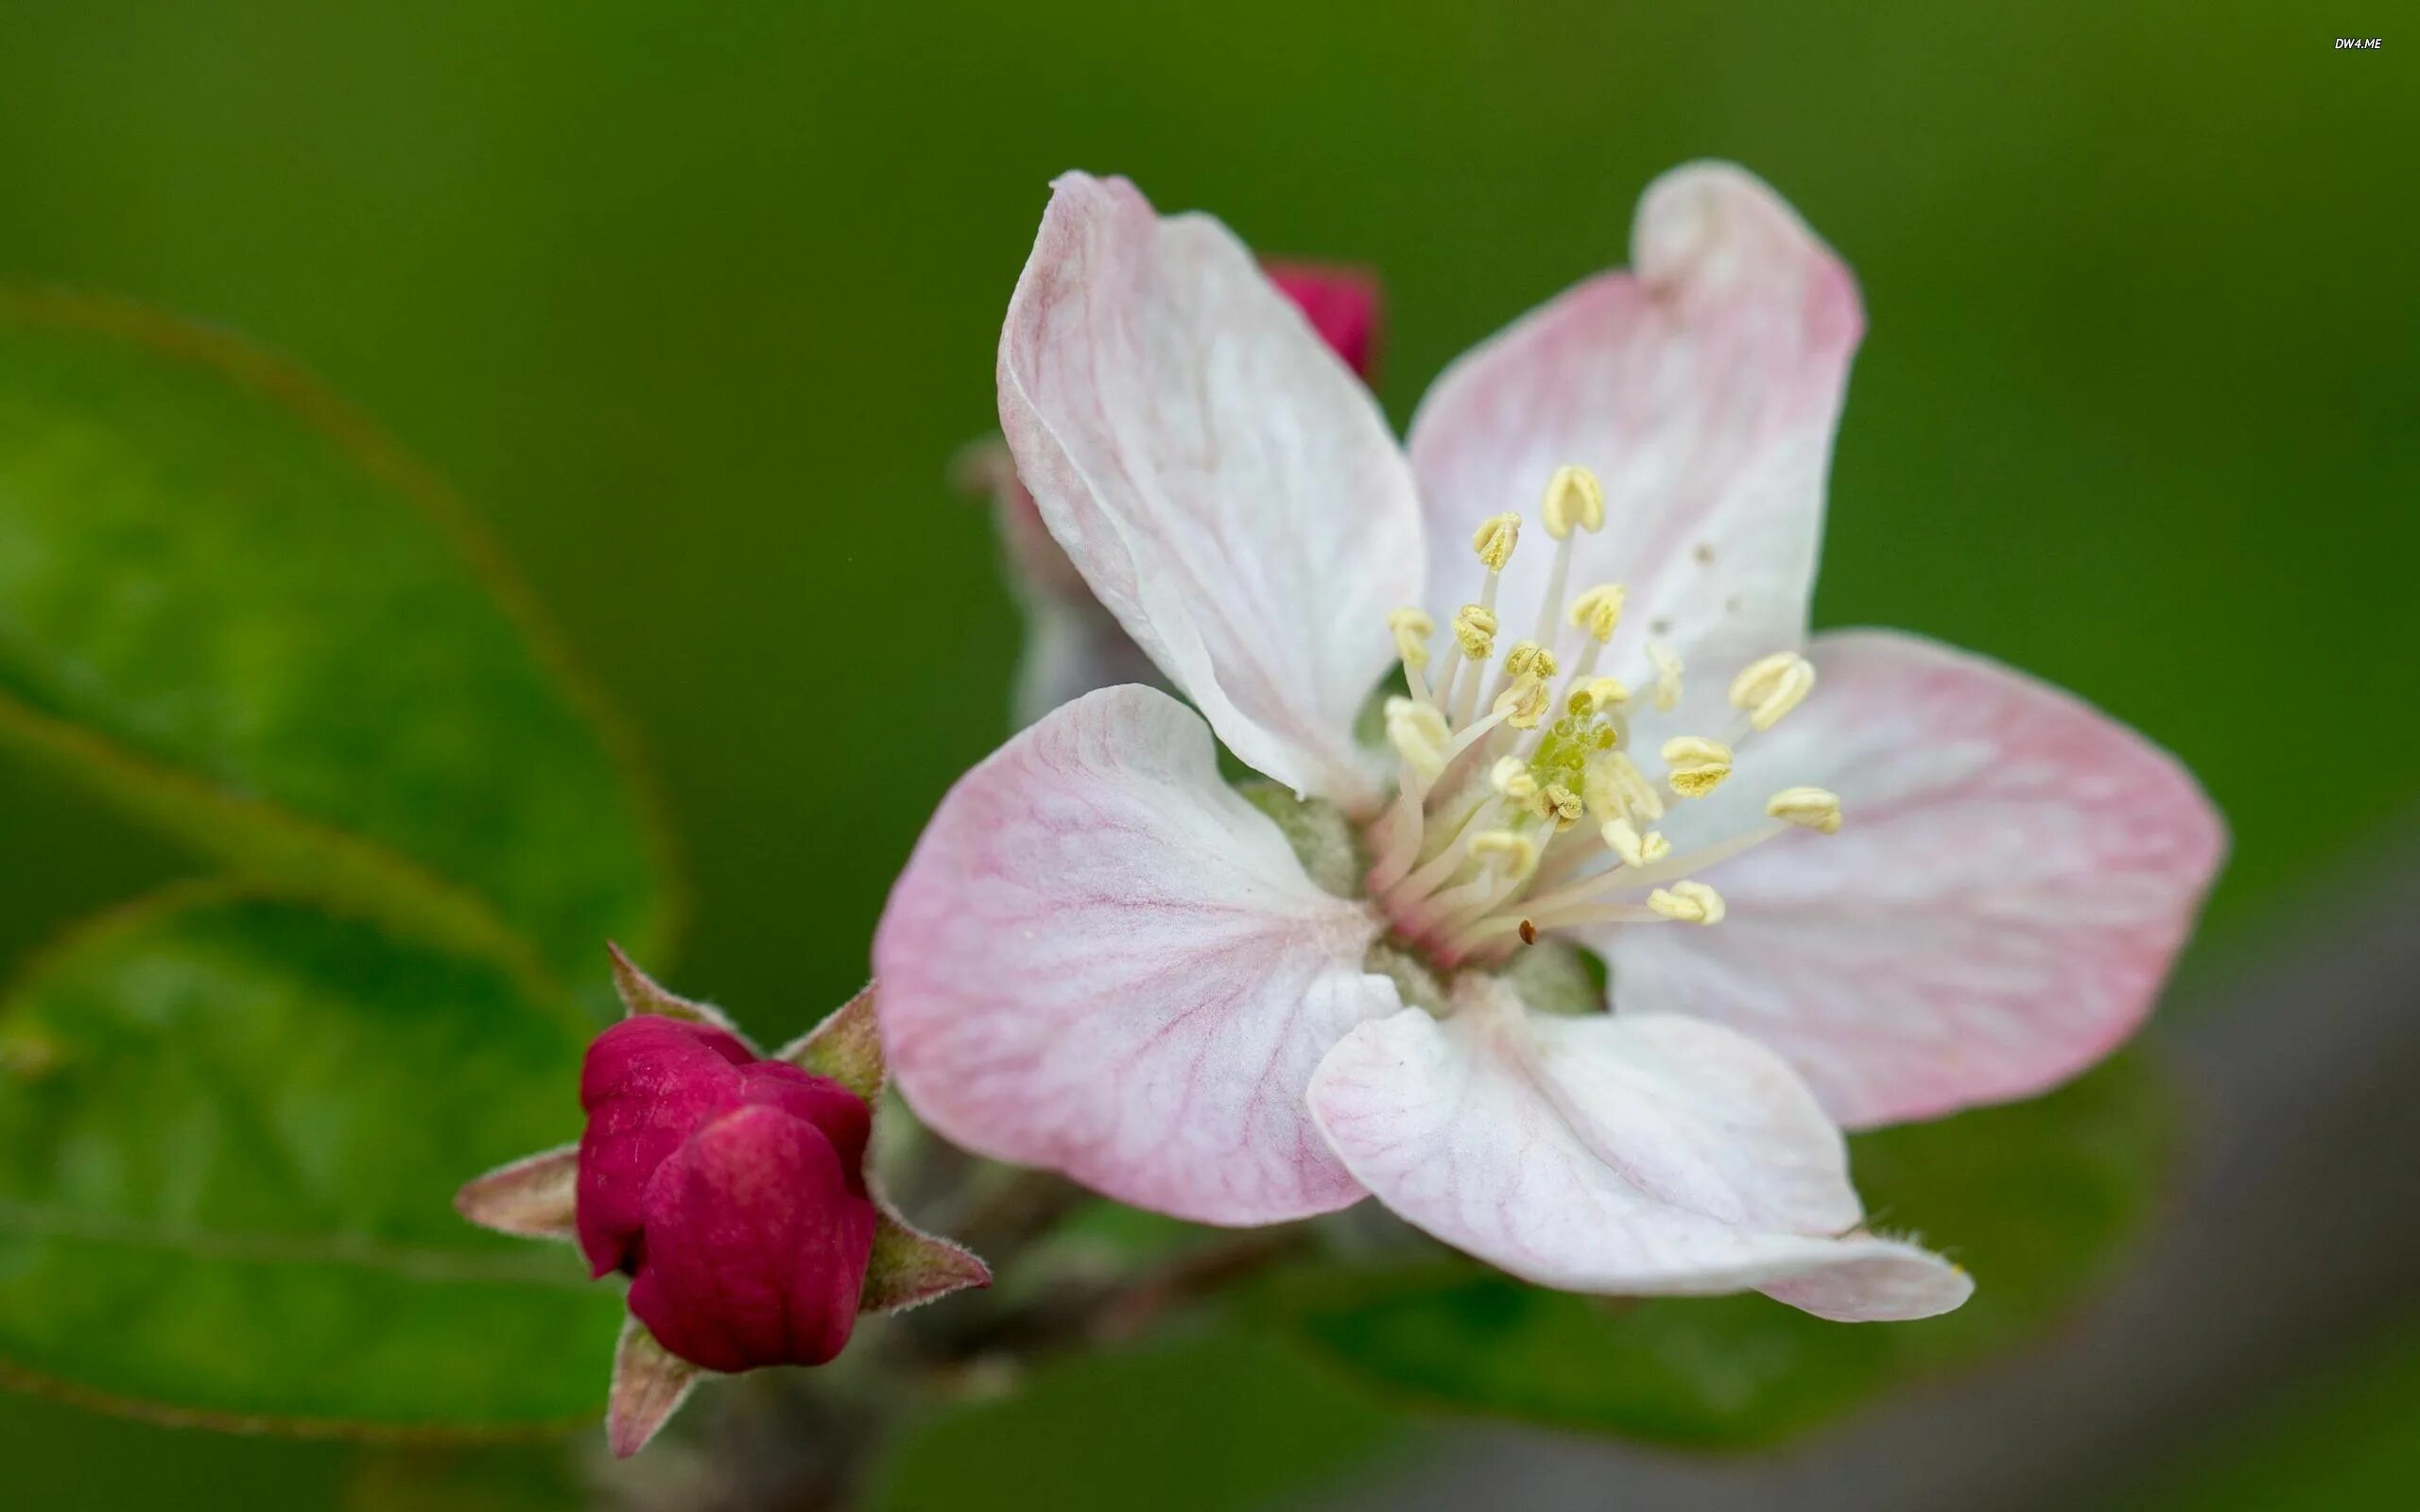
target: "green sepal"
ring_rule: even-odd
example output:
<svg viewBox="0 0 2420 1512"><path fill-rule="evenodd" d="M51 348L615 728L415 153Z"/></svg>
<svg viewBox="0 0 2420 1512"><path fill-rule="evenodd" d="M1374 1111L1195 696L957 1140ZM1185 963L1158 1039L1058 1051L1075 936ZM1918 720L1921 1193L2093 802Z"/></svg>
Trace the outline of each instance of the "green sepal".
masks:
<svg viewBox="0 0 2420 1512"><path fill-rule="evenodd" d="M779 1050L775 1057L840 1084L876 1110L888 1078L876 1015L876 988L870 984L803 1037Z"/></svg>
<svg viewBox="0 0 2420 1512"><path fill-rule="evenodd" d="M624 1005L627 1016L658 1015L706 1025L733 1036L754 1051L753 1043L732 1019L711 1005L683 998L666 989L634 963L617 944L607 944L614 988Z"/></svg>

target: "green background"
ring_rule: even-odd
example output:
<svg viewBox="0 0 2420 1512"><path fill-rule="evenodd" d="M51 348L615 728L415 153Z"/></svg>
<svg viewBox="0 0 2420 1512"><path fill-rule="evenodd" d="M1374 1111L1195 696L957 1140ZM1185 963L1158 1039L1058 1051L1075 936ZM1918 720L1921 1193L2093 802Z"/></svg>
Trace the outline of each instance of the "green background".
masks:
<svg viewBox="0 0 2420 1512"><path fill-rule="evenodd" d="M2238 850L2177 1003L2262 944L2262 919L2415 827L2412 561L2420 557L2420 295L2411 277L2420 120L2408 50L2335 51L2340 18L2276 4L1778 7L1443 4L683 6L590 0L0 4L0 280L114 290L235 328L307 364L438 468L496 532L651 753L685 856L695 915L676 979L778 1040L856 988L887 883L948 780L1001 737L1015 627L983 515L944 487L952 449L989 427L996 325L1054 172L1074 165L1132 175L1165 207L1210 207L1262 249L1373 264L1392 300L1380 392L1399 421L1451 355L1566 283L1622 257L1632 199L1661 167L1701 154L1742 160L1788 194L1858 271L1871 320L1839 446L1821 619L1905 626L1994 653L2080 690L2184 754L2231 816ZM1122 1361L1069 1395L1136 1422L1104 1435L1045 1401L1031 1424L958 1423L927 1459L982 1468L1036 1435L1098 1484L1252 1498L1319 1464L1264 1462L1268 1402L1295 1391L1341 1452L1389 1441L1386 1418L1236 1345L1194 1369ZM408 1503L410 1474L351 1450L165 1434L0 1397L0 1461L30 1505ZM186 866L46 779L0 764L0 947L11 960L75 917ZM2349 1505L2411 1469L2409 1334L2237 1444L2241 1482L2324 1486ZM966 1484L911 1463L891 1483L908 1503Z"/></svg>

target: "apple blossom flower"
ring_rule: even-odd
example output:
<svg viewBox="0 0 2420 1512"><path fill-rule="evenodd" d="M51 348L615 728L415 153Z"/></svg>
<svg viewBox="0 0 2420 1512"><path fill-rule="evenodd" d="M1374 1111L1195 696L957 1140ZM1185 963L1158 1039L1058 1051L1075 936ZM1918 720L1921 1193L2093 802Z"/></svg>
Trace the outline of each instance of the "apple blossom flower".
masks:
<svg viewBox="0 0 2420 1512"><path fill-rule="evenodd" d="M1032 496L1017 477L1013 460L1000 438L993 438L968 445L956 465L960 487L991 500L1010 578L1026 618L1026 634L1011 705L1019 725L1029 724L1062 704L1097 688L1129 682L1159 684L1152 662L1097 599L1047 530ZM1366 383L1374 371L1383 306L1375 279L1357 268L1273 260L1262 266L1267 278L1299 309L1321 339Z"/></svg>
<svg viewBox="0 0 2420 1512"><path fill-rule="evenodd" d="M858 1313L915 1305L964 1286L989 1284L989 1271L965 1249L910 1228L870 1188L865 1164L883 1073L871 988L778 1056L762 1057L717 1009L669 994L614 950L615 983L631 1015L596 1038L585 1056L579 1091L588 1125L579 1143L512 1163L465 1185L456 1206L471 1221L518 1236L576 1239L595 1277L627 1274L631 1319L616 1355L608 1432L616 1454L634 1453L680 1404L700 1373L826 1364L848 1344Z"/></svg>
<svg viewBox="0 0 2420 1512"><path fill-rule="evenodd" d="M1270 1224L1340 1209L1369 1194L1440 1239L1539 1284L1614 1295L1760 1290L1829 1318L1906 1318L1955 1308L1972 1290L1962 1270L1864 1226L1840 1132L2043 1091L2107 1054L2146 1016L2224 848L2218 817L2175 760L2078 699L1980 658L1893 631L1806 634L1831 440L1863 315L1849 272L1772 190L1736 166L1700 163L1658 180L1638 210L1632 269L1585 280L1458 361L1434 385L1399 449L1371 396L1214 218L1158 215L1132 184L1072 173L1059 180L1005 324L997 374L1007 440L1050 534L1100 601L1193 707L1136 685L1093 692L1012 739L947 795L895 887L876 939L885 1043L911 1104L944 1135L984 1155L1054 1169L1120 1201L1213 1224ZM1574 985L1572 944L1604 958L1611 1007ZM1383 745L1356 733L1377 682L1400 662L1403 691L1380 704ZM1271 782L1248 796L1222 782L1213 737Z"/></svg>

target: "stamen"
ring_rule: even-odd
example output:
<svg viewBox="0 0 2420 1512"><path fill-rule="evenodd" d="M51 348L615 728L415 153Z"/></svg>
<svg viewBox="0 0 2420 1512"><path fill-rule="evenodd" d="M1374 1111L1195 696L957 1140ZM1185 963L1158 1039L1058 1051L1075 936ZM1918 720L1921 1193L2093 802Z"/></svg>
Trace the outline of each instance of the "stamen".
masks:
<svg viewBox="0 0 2420 1512"><path fill-rule="evenodd" d="M1451 627L1461 651L1475 662L1483 662L1492 656L1495 637L1498 627L1495 613L1478 604L1468 604L1460 609Z"/></svg>
<svg viewBox="0 0 2420 1512"><path fill-rule="evenodd" d="M1490 769L1490 784L1500 794L1516 801L1526 801L1538 792L1538 784L1525 764L1516 757L1508 755L1497 760Z"/></svg>
<svg viewBox="0 0 2420 1512"><path fill-rule="evenodd" d="M1517 543L1521 523L1518 514L1506 513L1490 517L1473 533L1472 545L1486 572L1478 600L1458 611L1454 622L1455 644L1448 648L1438 680L1437 700L1454 724L1467 720L1485 677L1481 666L1491 655L1496 627L1495 609L1503 566L1508 562ZM1461 680L1465 659L1472 664L1466 688Z"/></svg>
<svg viewBox="0 0 2420 1512"><path fill-rule="evenodd" d="M1507 512L1493 516L1482 522L1472 537L1473 549L1491 574L1500 572L1509 560L1517 543L1522 522L1519 514Z"/></svg>
<svg viewBox="0 0 2420 1512"><path fill-rule="evenodd" d="M1506 692L1521 680L1533 678L1543 681L1552 679L1558 668L1557 659L1536 640L1525 638L1514 643L1506 653L1502 668L1495 685L1494 696L1499 700Z"/></svg>
<svg viewBox="0 0 2420 1512"><path fill-rule="evenodd" d="M1584 630L1600 644L1610 642L1619 623L1627 592L1620 584L1605 584L1585 591L1574 602L1568 615L1571 624Z"/></svg>
<svg viewBox="0 0 2420 1512"><path fill-rule="evenodd" d="M1577 823L1583 811L1582 799L1562 783L1550 783L1537 790L1534 810L1540 817L1554 820L1558 831L1567 830Z"/></svg>
<svg viewBox="0 0 2420 1512"><path fill-rule="evenodd" d="M1576 717L1585 718L1599 712L1609 712L1627 703L1631 696L1627 687L1616 679L1609 677L1597 677L1579 682L1566 696L1566 712Z"/></svg>
<svg viewBox="0 0 2420 1512"><path fill-rule="evenodd" d="M1660 833L1651 830L1643 834L1627 820L1618 818L1605 822L1599 833L1606 846L1628 867L1637 868L1652 864L1669 855L1671 848L1668 842Z"/></svg>
<svg viewBox="0 0 2420 1512"><path fill-rule="evenodd" d="M1407 766L1423 783L1433 782L1445 767L1445 747L1452 737L1443 713L1428 701L1391 696L1385 703L1385 734Z"/></svg>
<svg viewBox="0 0 2420 1512"><path fill-rule="evenodd" d="M1666 742L1659 752L1669 769L1668 783L1682 797L1695 799L1708 795L1731 774L1734 752L1720 743L1695 736L1679 736Z"/></svg>
<svg viewBox="0 0 2420 1512"><path fill-rule="evenodd" d="M1488 799L1457 815L1428 813L1429 781L1414 773L1402 785L1388 816L1381 821L1386 828L1365 886L1372 896L1391 901L1410 882L1409 895L1416 897L1461 864L1462 850L1450 839L1445 849L1454 858L1439 866L1442 857L1433 860L1418 879L1410 876L1426 840L1430 821L1453 825L1456 839L1493 814L1496 801ZM1444 748L1443 765L1446 768L1502 722L1502 714L1493 714L1461 730Z"/></svg>
<svg viewBox="0 0 2420 1512"><path fill-rule="evenodd" d="M1559 626L1567 580L1575 529L1599 530L1603 522L1602 490L1594 474L1583 467L1568 466L1559 468L1547 485L1542 507L1546 526L1557 544L1547 589L1541 604L1533 638L1544 644L1551 642Z"/></svg>
<svg viewBox="0 0 2420 1512"><path fill-rule="evenodd" d="M1558 468L1547 487L1543 504L1544 521L1549 535L1559 540L1566 538L1575 526L1592 532L1601 529L1604 516L1604 501L1600 483L1592 471L1583 466L1568 465Z"/></svg>
<svg viewBox="0 0 2420 1512"><path fill-rule="evenodd" d="M1388 624L1412 696L1425 702L1432 700L1425 672L1430 658L1428 642L1435 629L1433 617L1416 607L1404 607L1390 614Z"/></svg>
<svg viewBox="0 0 2420 1512"><path fill-rule="evenodd" d="M1411 865L1384 888L1372 888L1399 923L1409 924L1433 892L1466 863L1473 838L1495 825L1506 800L1491 794L1459 812L1429 816L1441 834L1452 832L1433 855Z"/></svg>
<svg viewBox="0 0 2420 1512"><path fill-rule="evenodd" d="M1451 626L1456 644L1448 654L1445 673L1439 691L1441 705L1446 706L1450 720L1457 725L1467 721L1477 701L1480 685L1485 678L1485 665L1492 656L1499 621L1487 603L1465 604L1457 613ZM1490 574L1485 596L1492 598L1496 582L1495 575Z"/></svg>
<svg viewBox="0 0 2420 1512"><path fill-rule="evenodd" d="M1493 713L1486 717L1473 722L1461 730L1445 748L1444 759L1449 765L1483 739L1502 722L1503 715Z"/></svg>
<svg viewBox="0 0 2420 1512"><path fill-rule="evenodd" d="M1536 841L1525 833L1505 829L1483 831L1473 836L1469 846L1469 854L1489 862L1508 863L1496 868L1506 877L1525 876L1537 865L1539 850Z"/></svg>
<svg viewBox="0 0 2420 1512"><path fill-rule="evenodd" d="M1583 796L1590 811L1604 818L1628 818L1651 823L1664 816L1666 807L1655 788L1627 755L1617 750L1599 753L1588 764L1583 780Z"/></svg>
<svg viewBox="0 0 2420 1512"><path fill-rule="evenodd" d="M1534 676L1542 679L1552 679L1559 667L1553 653L1533 640L1525 639L1516 642L1507 652L1504 663L1504 674L1510 679Z"/></svg>
<svg viewBox="0 0 2420 1512"><path fill-rule="evenodd" d="M1731 684L1727 697L1734 706L1749 713L1752 725L1758 730L1767 730L1804 700L1815 686L1815 669L1806 658L1794 652L1784 652L1762 658L1740 672Z"/></svg>
<svg viewBox="0 0 2420 1512"><path fill-rule="evenodd" d="M1551 691L1544 679L1535 676L1520 678L1495 701L1493 710L1506 714L1506 723L1517 730L1528 730L1536 729L1551 706Z"/></svg>
<svg viewBox="0 0 2420 1512"><path fill-rule="evenodd" d="M1769 816L1827 834L1838 833L1842 821L1841 800L1837 795L1821 787L1798 786L1776 793L1769 800L1766 810Z"/></svg>
<svg viewBox="0 0 2420 1512"><path fill-rule="evenodd" d="M1649 641L1645 648L1656 674L1656 689L1652 702L1659 711L1669 712L1677 706L1683 692L1682 677L1684 669L1681 658L1661 641Z"/></svg>
<svg viewBox="0 0 2420 1512"><path fill-rule="evenodd" d="M1710 926L1720 922L1726 914L1725 904L1720 895L1710 886L1695 881L1684 881L1675 884L1669 890L1658 888L1650 894L1647 906L1661 917L1678 921Z"/></svg>

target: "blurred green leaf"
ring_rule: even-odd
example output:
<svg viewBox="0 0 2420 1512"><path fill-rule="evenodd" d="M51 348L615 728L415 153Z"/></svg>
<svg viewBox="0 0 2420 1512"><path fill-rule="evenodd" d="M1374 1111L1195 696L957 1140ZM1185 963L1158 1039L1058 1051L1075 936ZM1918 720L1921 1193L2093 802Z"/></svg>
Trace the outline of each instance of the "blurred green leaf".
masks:
<svg viewBox="0 0 2420 1512"><path fill-rule="evenodd" d="M2017 1342L2074 1303L2152 1216L2171 1143L2169 1104L2146 1066L2128 1057L2043 1099L1864 1136L1854 1142L1855 1168L1876 1227L1895 1231L1921 1224L1926 1240L1974 1269L1979 1288L1968 1305L1946 1316L1905 1324L1846 1325L1822 1321L1761 1297L1632 1301L1592 1298L1533 1288L1458 1260L1389 1270L1326 1269L1280 1278L1268 1299L1307 1340L1381 1387L1444 1408L1681 1444L1719 1447L1765 1443L1814 1424L1916 1378Z"/></svg>
<svg viewBox="0 0 2420 1512"><path fill-rule="evenodd" d="M341 1500L341 1512L544 1512L581 1504L577 1480L566 1455L556 1445L391 1447L366 1452Z"/></svg>
<svg viewBox="0 0 2420 1512"><path fill-rule="evenodd" d="M1200 1512L1263 1505L1310 1481L1336 1477L1386 1447L1400 1434L1401 1420L1280 1340L1255 1332L1229 1331L1142 1350L1061 1359L1033 1372L1011 1397L952 1406L908 1433L894 1452L871 1503L890 1512L1007 1504L1050 1506L1057 1512L1122 1512L1144 1506L1158 1512Z"/></svg>
<svg viewBox="0 0 2420 1512"><path fill-rule="evenodd" d="M38 758L234 868L520 966L534 978L593 977L600 943L611 936L651 956L665 908L648 814L599 718L510 578L436 481L305 377L236 340L128 305L60 296L0 294L0 745Z"/></svg>
<svg viewBox="0 0 2420 1512"><path fill-rule="evenodd" d="M612 1289L589 1284L572 1249L485 1234L456 1218L449 1197L462 1177L564 1138L574 1125L578 1035L525 1008L508 972L402 941L375 922L335 919L302 906L214 888L176 891L105 918L41 960L0 1009L0 1369L91 1403L220 1425L378 1432L539 1429L593 1413L602 1400L620 1303Z"/></svg>

